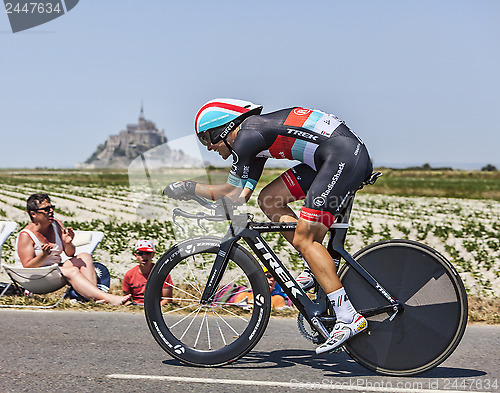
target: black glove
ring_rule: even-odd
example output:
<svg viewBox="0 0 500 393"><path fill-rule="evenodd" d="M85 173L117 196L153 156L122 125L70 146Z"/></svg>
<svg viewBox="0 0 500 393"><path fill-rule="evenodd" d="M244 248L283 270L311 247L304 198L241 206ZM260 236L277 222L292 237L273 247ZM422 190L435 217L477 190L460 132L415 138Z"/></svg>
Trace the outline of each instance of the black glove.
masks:
<svg viewBox="0 0 500 393"><path fill-rule="evenodd" d="M163 195L165 195L170 198L177 199L188 199L189 196L194 196L195 194L196 182L188 180L180 181L168 184L163 191Z"/></svg>

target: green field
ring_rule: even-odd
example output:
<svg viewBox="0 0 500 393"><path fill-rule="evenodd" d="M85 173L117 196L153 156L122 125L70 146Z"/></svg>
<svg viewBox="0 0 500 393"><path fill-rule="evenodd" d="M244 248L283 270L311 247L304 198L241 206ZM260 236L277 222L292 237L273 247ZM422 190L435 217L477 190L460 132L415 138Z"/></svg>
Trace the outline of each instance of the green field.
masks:
<svg viewBox="0 0 500 393"><path fill-rule="evenodd" d="M480 171L398 170L383 168L378 168L384 174L375 185L362 189L362 193L408 196L427 196L478 199L491 199L500 202L500 171ZM129 185L129 176L127 171L114 169L104 170L16 170L0 169L0 184L16 185L21 184L42 184L46 186L56 186L60 184L75 186L96 187L121 186L125 187ZM228 168L213 168L208 173L214 184L225 182L228 172ZM258 186L262 187L281 174L284 169L265 169ZM172 181L176 179L174 174L181 173L189 179L189 170L170 170Z"/></svg>
<svg viewBox="0 0 500 393"><path fill-rule="evenodd" d="M442 253L456 268L463 279L471 300L471 320L500 322L500 173L477 171L400 170L380 169L384 174L375 185L360 190L352 213L346 247L351 253L374 242L391 238L413 239L425 243ZM151 181L139 173L130 184L127 170L56 170L44 169L22 170L0 170L0 220L12 220L18 222L18 229L3 246L2 260L12 262L16 234L29 222L25 209L26 198L35 191L48 193L57 207L56 215L75 230L96 230L105 232L105 236L94 254L94 258L109 268L116 285L126 271L134 265L131 255L134 242L141 237L154 239L158 255L180 240L179 228L171 222L173 208L180 207L193 211L201 208L193 202L189 207L160 196L160 192L168 182L183 179L210 179L213 184L226 182L228 170L212 168L207 175L204 170L176 169L151 171ZM277 234L271 233L265 236L284 263L296 274L303 268L296 251ZM266 169L257 186L256 195L267 184L282 173L282 169ZM259 220L265 220L253 196L245 208ZM203 230L193 224L184 235L203 235ZM217 223L221 228L210 227L211 233L217 230L224 232L228 228L222 223ZM299 210L302 202L295 202L292 207Z"/></svg>

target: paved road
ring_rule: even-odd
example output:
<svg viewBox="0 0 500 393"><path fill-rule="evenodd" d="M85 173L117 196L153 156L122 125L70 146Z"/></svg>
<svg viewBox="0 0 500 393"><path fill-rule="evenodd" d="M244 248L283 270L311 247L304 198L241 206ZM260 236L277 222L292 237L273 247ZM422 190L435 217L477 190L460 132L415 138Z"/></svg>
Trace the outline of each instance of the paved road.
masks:
<svg viewBox="0 0 500 393"><path fill-rule="evenodd" d="M233 365L215 369L203 369L184 366L164 353L151 337L142 314L94 312L0 310L0 392L150 392L182 391L195 392L242 392L329 391L435 392L446 391L500 391L500 326L469 326L460 346L446 362L423 375L409 378L394 378L379 376L354 363L345 353L320 357L315 356L312 345L300 336L293 319L272 319L264 337L251 353ZM295 385L297 381L306 385Z"/></svg>

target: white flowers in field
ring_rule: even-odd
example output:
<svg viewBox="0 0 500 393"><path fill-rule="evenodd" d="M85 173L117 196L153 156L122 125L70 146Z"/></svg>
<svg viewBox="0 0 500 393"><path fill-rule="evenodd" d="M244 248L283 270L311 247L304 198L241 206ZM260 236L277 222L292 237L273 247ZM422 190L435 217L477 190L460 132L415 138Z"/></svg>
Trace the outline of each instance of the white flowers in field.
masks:
<svg viewBox="0 0 500 393"><path fill-rule="evenodd" d="M442 253L459 271L469 292L474 294L500 296L500 201L423 197L402 197L359 193L356 198L351 216L351 225L346 244L349 251L353 252L371 243L392 238L410 239L425 243ZM56 216L75 229L105 231L105 237L94 254L98 261L104 262L117 278L121 278L126 270L133 266L132 247L136 238L149 238L154 240L158 257L173 244L190 236L207 234L222 236L227 228L226 224L201 222L204 229L198 226L196 221L178 220L184 230L171 222L173 208L179 207L192 212L205 210L192 202L185 203L145 193L135 192L124 186L92 187L91 185L71 186L62 183L49 189L39 184L27 184L18 185L0 184L0 219L16 220L20 223L18 230L26 225L28 217L24 209L27 197L34 192L48 192L57 208ZM293 270L297 272L302 268L302 263L297 254L278 233L266 234L267 240L274 246L277 254ZM254 214L256 221L264 221L265 217L256 206L255 197L242 210ZM4 246L2 258L8 261L12 258L15 235ZM296 202L294 206L298 212L302 202Z"/></svg>
<svg viewBox="0 0 500 393"><path fill-rule="evenodd" d="M489 200L479 200L429 197L403 197L361 194L357 196L351 219L350 241L353 250L376 241L392 238L401 238L419 241L433 247L445 256L459 271L469 292L476 294L500 296L500 203Z"/></svg>

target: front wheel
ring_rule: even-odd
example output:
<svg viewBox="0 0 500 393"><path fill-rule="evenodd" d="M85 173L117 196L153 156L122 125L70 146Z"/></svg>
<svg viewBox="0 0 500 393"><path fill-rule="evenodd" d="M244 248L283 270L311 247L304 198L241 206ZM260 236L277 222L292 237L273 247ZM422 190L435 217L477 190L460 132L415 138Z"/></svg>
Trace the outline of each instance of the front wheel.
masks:
<svg viewBox="0 0 500 393"><path fill-rule="evenodd" d="M173 357L189 365L210 367L224 365L240 358L250 351L262 337L270 317L270 294L268 285L262 269L258 263L248 251L236 244L231 249L228 264L216 293L207 304L201 304L201 297L220 246L220 239L212 237L190 239L178 244L165 253L155 265L148 279L145 294L145 311L148 325L154 337L161 347ZM173 292L168 304L161 306L163 285L169 274L171 279ZM239 298L238 304L233 303Z"/></svg>
<svg viewBox="0 0 500 393"><path fill-rule="evenodd" d="M429 370L444 361L457 347L464 333L467 321L467 298L465 289L459 275L453 267L441 254L429 247L414 241L404 240L391 240L376 243L361 250L353 256L394 298L403 304L403 311L394 316L384 313L368 318L368 333L355 336L345 346L346 351L359 363L379 373L387 375L413 375ZM359 312L387 305L387 300L362 278L353 268L346 265L341 271L339 276L348 293L352 303Z"/></svg>

